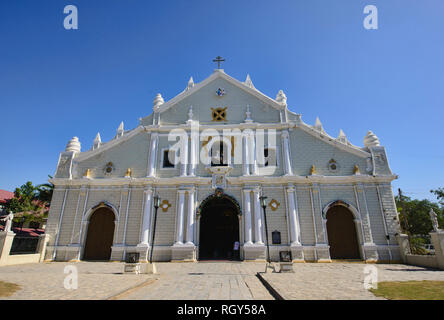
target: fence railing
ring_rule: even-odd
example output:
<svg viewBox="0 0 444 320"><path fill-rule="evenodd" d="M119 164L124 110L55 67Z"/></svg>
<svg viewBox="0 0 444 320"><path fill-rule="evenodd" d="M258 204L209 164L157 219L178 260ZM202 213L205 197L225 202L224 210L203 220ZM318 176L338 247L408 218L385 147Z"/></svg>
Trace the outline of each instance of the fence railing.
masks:
<svg viewBox="0 0 444 320"><path fill-rule="evenodd" d="M10 255L26 254L30 254L37 253L39 238L37 237L15 236L13 240L10 252Z"/></svg>

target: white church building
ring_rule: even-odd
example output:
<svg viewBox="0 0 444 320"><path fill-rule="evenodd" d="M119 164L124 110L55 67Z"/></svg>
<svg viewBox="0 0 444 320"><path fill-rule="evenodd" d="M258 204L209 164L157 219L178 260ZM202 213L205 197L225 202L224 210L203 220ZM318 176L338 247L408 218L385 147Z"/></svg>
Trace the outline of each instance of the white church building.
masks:
<svg viewBox="0 0 444 320"><path fill-rule="evenodd" d="M46 231L51 236L45 259L61 261L94 260L122 261L130 253L139 253L142 261L148 260L152 248L154 261L236 260L265 260L267 255L266 244L268 240L271 259L277 261L281 251L291 252L293 262L329 262L335 259L354 259L369 262L394 262L400 260L399 249L395 236L399 231L399 223L390 181L397 178L390 169L385 150L371 130L365 135L363 147L352 145L341 130L337 139L326 133L318 118L314 125L305 124L300 114L289 111L285 94L280 90L275 99L268 97L255 88L249 75L243 83L229 76L221 69L217 69L206 79L196 84L191 77L185 90L169 101L165 101L159 93L155 98L151 115L141 118L136 128L127 131L121 123L112 141L102 142L98 133L90 150L82 150L77 136L69 141L64 152L60 154L54 178L50 180L55 186ZM261 205L261 196L267 197L265 211ZM154 208L155 196L160 198L160 208Z"/></svg>

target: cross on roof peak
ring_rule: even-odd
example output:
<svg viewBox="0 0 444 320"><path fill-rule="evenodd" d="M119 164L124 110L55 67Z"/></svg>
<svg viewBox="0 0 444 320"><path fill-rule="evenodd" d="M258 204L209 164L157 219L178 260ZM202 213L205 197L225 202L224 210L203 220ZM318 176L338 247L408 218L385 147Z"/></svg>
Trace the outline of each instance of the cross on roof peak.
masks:
<svg viewBox="0 0 444 320"><path fill-rule="evenodd" d="M217 56L213 61L213 62L217 62L218 64L218 69L220 69L220 63L225 61L226 60L221 57L222 56Z"/></svg>

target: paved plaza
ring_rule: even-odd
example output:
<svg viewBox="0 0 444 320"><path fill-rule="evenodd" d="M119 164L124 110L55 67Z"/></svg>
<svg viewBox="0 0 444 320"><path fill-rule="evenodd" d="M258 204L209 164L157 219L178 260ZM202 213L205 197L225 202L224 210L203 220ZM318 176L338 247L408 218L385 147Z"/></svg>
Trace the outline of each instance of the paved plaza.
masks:
<svg viewBox="0 0 444 320"><path fill-rule="evenodd" d="M263 300L274 299L257 276L257 272L263 272L265 264L253 262L209 262L187 263L156 263L159 274L154 275L140 274L123 274L124 263L88 262L71 263L61 262L0 267L0 281L8 281L20 285L21 289L7 299L114 299L159 300L165 299L194 300L218 299L225 300ZM261 274L268 284L285 299L379 299L364 288L365 266L373 266L377 269L378 281L440 280L444 282L444 272L425 268L398 264L324 263L298 263L293 265L294 273L273 273ZM64 288L64 280L68 275L64 271L67 265L76 267L78 271L78 289L68 290Z"/></svg>
<svg viewBox="0 0 444 320"><path fill-rule="evenodd" d="M272 273L262 274L262 276L284 299L293 300L297 299L312 300L369 300L380 299L364 288L364 280L369 277L370 268L376 267L377 282L388 281L434 280L440 281L444 281L444 271L432 270L414 266L399 264L374 264L352 263L333 263L297 263L293 265L294 273Z"/></svg>

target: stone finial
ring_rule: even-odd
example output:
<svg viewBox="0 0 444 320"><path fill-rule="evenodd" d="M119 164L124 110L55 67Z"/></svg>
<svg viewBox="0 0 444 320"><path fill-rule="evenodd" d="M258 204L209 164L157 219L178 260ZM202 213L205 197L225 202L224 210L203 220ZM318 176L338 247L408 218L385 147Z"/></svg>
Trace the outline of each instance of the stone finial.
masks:
<svg viewBox="0 0 444 320"><path fill-rule="evenodd" d="M85 172L84 177L85 178L91 178L91 169L88 168Z"/></svg>
<svg viewBox="0 0 444 320"><path fill-rule="evenodd" d="M439 229L439 225L437 217L437 215L432 208L429 212L430 219L432 223L433 230L436 232L437 232L441 229Z"/></svg>
<svg viewBox="0 0 444 320"><path fill-rule="evenodd" d="M245 85L253 89L255 89L255 88L249 74L247 74L246 79L244 82Z"/></svg>
<svg viewBox="0 0 444 320"><path fill-rule="evenodd" d="M337 139L337 140L343 143L348 143L348 140L345 134L341 128L338 136Z"/></svg>
<svg viewBox="0 0 444 320"><path fill-rule="evenodd" d="M315 129L321 132L325 132L323 128L322 124L319 118L320 117L317 117L315 123L314 127L313 125L314 129Z"/></svg>
<svg viewBox="0 0 444 320"><path fill-rule="evenodd" d="M284 92L282 91L284 90L279 90L279 91L277 95L275 100L279 103L285 105L287 104L287 98Z"/></svg>
<svg viewBox="0 0 444 320"><path fill-rule="evenodd" d="M125 174L125 178L130 178L132 173L132 172L131 168L128 168Z"/></svg>
<svg viewBox="0 0 444 320"><path fill-rule="evenodd" d="M356 175L359 175L360 174L360 170L358 166L359 165L355 165L353 169L353 173Z"/></svg>
<svg viewBox="0 0 444 320"><path fill-rule="evenodd" d="M247 104L245 121L243 122L247 123L251 123L254 121L251 118L250 106Z"/></svg>
<svg viewBox="0 0 444 320"><path fill-rule="evenodd" d="M368 131L365 137L364 138L364 145L365 147L380 146L380 142L378 138L372 131Z"/></svg>
<svg viewBox="0 0 444 320"><path fill-rule="evenodd" d="M73 137L68 143L66 146L65 151L66 152L76 152L76 153L81 151L81 145L79 141L78 137Z"/></svg>
<svg viewBox="0 0 444 320"><path fill-rule="evenodd" d="M191 76L188 82L186 90L188 90L194 87L195 84L194 83L193 77Z"/></svg>
<svg viewBox="0 0 444 320"><path fill-rule="evenodd" d="M310 169L310 175L315 175L316 173L316 169L314 165L312 165Z"/></svg>
<svg viewBox="0 0 444 320"><path fill-rule="evenodd" d="M191 104L188 112L188 118L187 122L190 123L193 121L193 111L192 106Z"/></svg>
<svg viewBox="0 0 444 320"><path fill-rule="evenodd" d="M119 137L123 136L124 132L124 125L123 121L122 121L119 126L117 130L117 134L116 137Z"/></svg>
<svg viewBox="0 0 444 320"><path fill-rule="evenodd" d="M100 147L101 145L101 137L99 132L98 132L95 138L93 143L93 147L92 149L94 150Z"/></svg>
<svg viewBox="0 0 444 320"><path fill-rule="evenodd" d="M158 112L161 105L164 104L164 100L161 94L159 93L158 93L153 101L153 110L156 112Z"/></svg>

